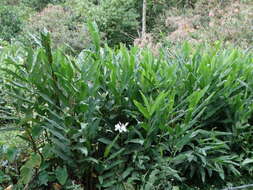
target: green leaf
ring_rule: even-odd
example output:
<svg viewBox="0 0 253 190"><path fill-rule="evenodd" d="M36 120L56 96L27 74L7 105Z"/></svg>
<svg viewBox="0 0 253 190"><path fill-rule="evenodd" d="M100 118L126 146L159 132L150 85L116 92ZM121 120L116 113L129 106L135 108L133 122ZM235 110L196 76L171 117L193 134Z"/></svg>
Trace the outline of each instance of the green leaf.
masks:
<svg viewBox="0 0 253 190"><path fill-rule="evenodd" d="M185 135L181 138L180 139L176 144L175 146L178 150L182 151L180 150L191 141L198 133L198 131L192 132L193 131L188 131L188 134Z"/></svg>
<svg viewBox="0 0 253 190"><path fill-rule="evenodd" d="M39 167L41 164L42 160L40 155L38 154L33 154L29 157L31 158L26 162L25 166L31 168Z"/></svg>
<svg viewBox="0 0 253 190"><path fill-rule="evenodd" d="M172 189L173 190L179 190L181 189L177 186L173 186Z"/></svg>
<svg viewBox="0 0 253 190"><path fill-rule="evenodd" d="M153 115L154 112L159 109L159 107L164 100L167 95L167 93L161 92L155 100L156 101L152 104L150 112L150 115Z"/></svg>
<svg viewBox="0 0 253 190"><path fill-rule="evenodd" d="M201 99L205 94L209 87L210 86L206 86L204 89L195 91L188 97L189 104L189 108L192 109L198 104Z"/></svg>
<svg viewBox="0 0 253 190"><path fill-rule="evenodd" d="M126 141L125 144L132 143L143 145L144 144L144 140L142 139L131 139L133 140Z"/></svg>
<svg viewBox="0 0 253 190"><path fill-rule="evenodd" d="M150 107L149 102L148 100L142 92L140 92L145 105L149 113L150 113L151 110L150 109L151 105Z"/></svg>
<svg viewBox="0 0 253 190"><path fill-rule="evenodd" d="M64 185L67 181L68 177L68 173L66 167L67 166L61 167L58 166L56 170L55 169L55 174L57 179L61 185Z"/></svg>
<svg viewBox="0 0 253 190"><path fill-rule="evenodd" d="M42 152L44 159L49 159L53 157L54 156L54 152L52 151L53 149L52 145L48 144L47 144L43 147Z"/></svg>
<svg viewBox="0 0 253 190"><path fill-rule="evenodd" d="M44 30L41 34L42 45L44 48L46 52L48 62L51 66L53 63L53 61L51 49L51 39L50 34L45 28Z"/></svg>
<svg viewBox="0 0 253 190"><path fill-rule="evenodd" d="M122 178L124 179L129 176L134 169L130 167L126 169L122 174Z"/></svg>
<svg viewBox="0 0 253 190"><path fill-rule="evenodd" d="M242 166L243 166L253 163L253 159L251 158L247 158L242 162Z"/></svg>
<svg viewBox="0 0 253 190"><path fill-rule="evenodd" d="M50 177L46 171L44 171L40 173L38 177L39 181L40 184L43 185L48 185L48 183L50 179Z"/></svg>
<svg viewBox="0 0 253 190"><path fill-rule="evenodd" d="M43 128L39 127L41 126L36 125L34 126L33 127L31 131L31 135L32 133L33 138L39 137L40 133L41 134L43 130Z"/></svg>
<svg viewBox="0 0 253 190"><path fill-rule="evenodd" d="M102 186L105 188L110 187L117 183L117 180L111 180L107 182L105 182Z"/></svg>
<svg viewBox="0 0 253 190"><path fill-rule="evenodd" d="M109 145L113 142L110 140L105 138L102 138L98 139L98 141L107 145ZM117 149L119 149L120 148L118 144L116 143L114 143L114 147Z"/></svg>
<svg viewBox="0 0 253 190"><path fill-rule="evenodd" d="M7 154L7 159L11 162L13 162L15 159L18 153L18 149L15 147L10 147L7 149L7 153L6 156Z"/></svg>
<svg viewBox="0 0 253 190"><path fill-rule="evenodd" d="M206 175L204 168L202 166L200 169L201 178L203 183L205 182L205 177L206 179L205 175L206 177L205 173Z"/></svg>
<svg viewBox="0 0 253 190"><path fill-rule="evenodd" d="M4 172L0 170L0 184L4 184L3 183L11 181L11 180L10 176L5 174ZM2 190L1 187L0 190Z"/></svg>
<svg viewBox="0 0 253 190"><path fill-rule="evenodd" d="M134 99L134 103L135 105L138 109L143 115L145 118L149 119L150 117L148 110L144 107L138 102L135 100Z"/></svg>
<svg viewBox="0 0 253 190"><path fill-rule="evenodd" d="M118 156L122 154L123 151L124 153L125 149L126 148L123 148L118 151L112 154L107 160L111 160Z"/></svg>
<svg viewBox="0 0 253 190"><path fill-rule="evenodd" d="M33 168L29 167L25 167L27 166L25 165L23 166L22 166L20 171L21 173L20 175L21 177L19 182L24 184L28 184L30 181L33 175Z"/></svg>
<svg viewBox="0 0 253 190"><path fill-rule="evenodd" d="M104 157L108 157L109 154L112 148L119 137L119 133L114 139L111 144L109 144L106 148L104 152Z"/></svg>
<svg viewBox="0 0 253 190"><path fill-rule="evenodd" d="M78 147L77 149L83 154L86 156L88 156L88 149L85 147Z"/></svg>
<svg viewBox="0 0 253 190"><path fill-rule="evenodd" d="M100 39L98 27L96 23L91 21L88 21L87 24L88 29L90 34L91 34L92 40L95 46L96 52L99 53L100 45Z"/></svg>

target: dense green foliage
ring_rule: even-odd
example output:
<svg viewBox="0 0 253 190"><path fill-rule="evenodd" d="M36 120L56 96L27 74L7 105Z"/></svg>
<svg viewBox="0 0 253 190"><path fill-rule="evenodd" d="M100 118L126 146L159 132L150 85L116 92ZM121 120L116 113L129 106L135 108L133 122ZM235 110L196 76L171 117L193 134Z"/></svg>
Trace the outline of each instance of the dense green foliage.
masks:
<svg viewBox="0 0 253 190"><path fill-rule="evenodd" d="M22 41L24 43L29 43L31 39L27 35L32 33L35 36L45 27L52 32L52 38L54 46L66 47L65 44L69 45L77 53L89 43L89 37L84 26L89 20L96 21L102 33L102 40L112 47L117 46L121 43L131 45L136 39L140 38L141 27L142 23L142 0L130 0L126 1L120 0L73 0L69 1L63 0L1 0L0 3L0 40L4 39L10 42ZM237 1L229 0L214 0L210 1L202 0L147 0L147 31L152 37L152 44L156 44L162 42L166 39L176 44L179 42L186 40L193 42L214 42L218 40L239 45L241 47L247 48L251 46L253 38L251 25L252 11L253 4L248 0L241 0Z"/></svg>
<svg viewBox="0 0 253 190"><path fill-rule="evenodd" d="M64 0L21 0L21 3L34 9L37 11L41 11L43 8L47 7L48 4L56 4L63 3L66 1Z"/></svg>
<svg viewBox="0 0 253 190"><path fill-rule="evenodd" d="M2 185L17 184L16 189L28 189L49 188L58 185L68 189L76 183L87 189L147 190L160 189L177 189L183 184L190 186L202 186L200 184L220 179L221 185L229 176L252 175L252 148L253 78L253 54L235 49L222 49L219 43L212 47L203 45L193 49L187 42L176 52L172 52L166 47L161 48L159 56L155 56L147 49L141 50L135 47L128 49L122 45L119 49L114 50L106 46L102 49L96 25L89 23L89 28L94 44L92 48L84 50L75 58L65 55L59 49L51 49L50 36L46 33L42 34L42 46L36 49L29 48L14 56L10 55L1 64L2 79L1 88L8 97L8 105L15 110L13 116L18 118L15 123L18 128L23 131L19 136L30 145L24 162L19 162L15 175L11 175L8 169L20 156L16 149L3 150L5 164L0 164Z"/></svg>
<svg viewBox="0 0 253 190"><path fill-rule="evenodd" d="M69 8L73 10L79 20L86 21L90 19L96 21L107 42L111 46L118 45L119 43L132 44L134 39L140 37L142 13L142 0L130 0L126 1L122 0L86 0L82 1L78 0L71 1L67 1L65 5ZM163 0L159 1L148 1L147 8L147 29L150 33L154 28L158 18L165 13L166 10L173 6L177 7L178 6L189 6L194 5L195 1L180 1L180 2L173 0Z"/></svg>
<svg viewBox="0 0 253 190"><path fill-rule="evenodd" d="M21 31L22 25L22 19L19 17L22 15L18 14L17 9L13 8L10 6L0 6L0 38L4 39L2 40L10 41L15 38L17 34Z"/></svg>
<svg viewBox="0 0 253 190"><path fill-rule="evenodd" d="M29 23L24 27L23 32L24 34L29 33L34 36L39 36L40 32L41 32L46 28L51 34L52 40L54 47L58 47L63 49L70 48L65 45L71 45L71 49L75 50L80 51L90 45L89 35L84 25L84 23L80 23L76 21L74 16L70 10L65 9L61 6L55 5L50 5L42 11L30 18ZM22 41L32 43L30 35Z"/></svg>
<svg viewBox="0 0 253 190"><path fill-rule="evenodd" d="M253 162L252 141L253 108L252 51L252 0L211 0L147 0L147 38L140 38L143 0L0 0L0 190L60 189L79 190L103 189L108 190L165 190L220 189L224 186L252 183ZM228 47L227 42L245 48L244 50ZM211 42L211 47L199 42ZM49 31L51 37L46 33L39 34L43 31ZM132 47L133 42L140 47ZM181 46L183 40L189 41ZM97 34L100 28L101 36ZM89 22L96 21L97 25ZM224 48L219 41L223 41Z"/></svg>
<svg viewBox="0 0 253 190"><path fill-rule="evenodd" d="M70 1L65 5L74 11L78 19L85 22L90 19L96 21L101 31L104 35L104 38L107 39L110 45L115 45L121 42L125 43L129 43L133 41L133 38L137 36L137 30L139 29L139 25L138 18L140 18L140 15L135 8L135 4L136 0L131 0L127 1L121 0L109 0L94 2L87 0L83 1L76 0Z"/></svg>

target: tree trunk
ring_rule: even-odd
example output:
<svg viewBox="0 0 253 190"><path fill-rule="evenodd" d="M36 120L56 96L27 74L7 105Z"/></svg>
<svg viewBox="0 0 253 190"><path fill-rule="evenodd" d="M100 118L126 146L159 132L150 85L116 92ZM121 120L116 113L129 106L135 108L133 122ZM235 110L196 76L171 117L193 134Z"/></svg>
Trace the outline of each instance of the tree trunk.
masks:
<svg viewBox="0 0 253 190"><path fill-rule="evenodd" d="M144 38L146 34L146 14L147 4L147 0L143 0L143 4L142 19L142 36L140 37Z"/></svg>

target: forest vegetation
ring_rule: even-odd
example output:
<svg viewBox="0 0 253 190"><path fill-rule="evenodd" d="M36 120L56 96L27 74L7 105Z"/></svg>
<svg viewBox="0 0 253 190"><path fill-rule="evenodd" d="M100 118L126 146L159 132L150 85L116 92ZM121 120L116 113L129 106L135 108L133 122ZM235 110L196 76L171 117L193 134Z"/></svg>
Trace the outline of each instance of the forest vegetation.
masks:
<svg viewBox="0 0 253 190"><path fill-rule="evenodd" d="M69 0L0 0L0 190L218 190L241 186L249 189L253 181L253 7L253 2L248 0Z"/></svg>

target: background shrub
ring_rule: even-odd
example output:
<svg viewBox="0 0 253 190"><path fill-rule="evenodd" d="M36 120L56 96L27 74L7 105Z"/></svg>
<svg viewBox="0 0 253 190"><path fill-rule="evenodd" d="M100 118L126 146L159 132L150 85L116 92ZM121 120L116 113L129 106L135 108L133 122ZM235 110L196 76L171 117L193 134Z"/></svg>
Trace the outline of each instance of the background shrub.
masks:
<svg viewBox="0 0 253 190"><path fill-rule="evenodd" d="M15 7L11 6L1 6L0 9L0 38L7 41L11 41L13 39L20 33L22 29L23 23L19 9Z"/></svg>
<svg viewBox="0 0 253 190"><path fill-rule="evenodd" d="M84 26L84 23L79 23L74 20L74 16L70 10L65 9L61 6L57 5L50 5L44 9L40 12L32 16L28 21L24 29L24 33L30 33L34 35L37 35L45 29L46 29L50 32L52 36L52 40L55 46L60 47L66 47L66 44L75 50L79 50L83 49L89 45L89 36Z"/></svg>
<svg viewBox="0 0 253 190"><path fill-rule="evenodd" d="M64 0L20 0L23 4L36 10L36 11L40 11L46 7L47 7L48 4L58 4L63 3L66 1Z"/></svg>
<svg viewBox="0 0 253 190"><path fill-rule="evenodd" d="M94 20L97 22L98 26L103 34L104 38L108 41L109 45L116 45L120 43L120 42L130 44L137 35L137 33L139 26L139 21L140 15L137 11L135 7L135 0L123 1L125 0L116 0L94 1L85 0L87 1L80 1L76 0L72 1L66 3L66 5L76 13L78 20L87 22L89 20Z"/></svg>
<svg viewBox="0 0 253 190"><path fill-rule="evenodd" d="M96 21L100 29L107 41L110 46L117 45L120 43L132 44L135 38L139 38L141 28L142 10L142 1L136 0L123 1L121 0L115 0L95 1L87 0L83 1L75 0L66 2L66 5L76 13L79 19L86 21L90 19ZM191 4L195 4L195 1L182 1L178 2L173 0L169 1L161 0L163 1L148 1L147 8L147 32L151 32L153 29L159 17L161 17L167 9L173 6L190 6Z"/></svg>

